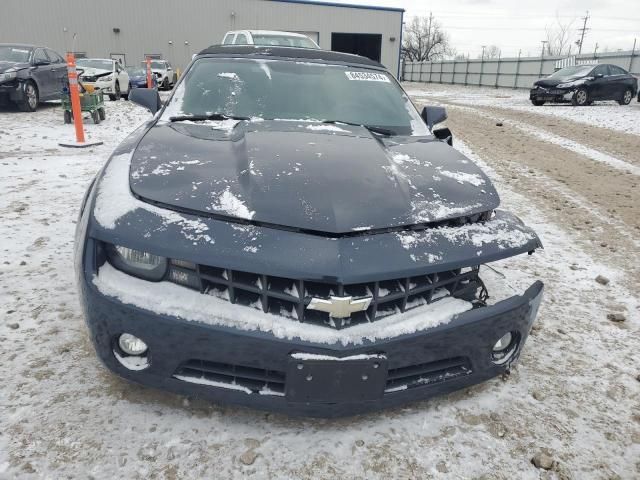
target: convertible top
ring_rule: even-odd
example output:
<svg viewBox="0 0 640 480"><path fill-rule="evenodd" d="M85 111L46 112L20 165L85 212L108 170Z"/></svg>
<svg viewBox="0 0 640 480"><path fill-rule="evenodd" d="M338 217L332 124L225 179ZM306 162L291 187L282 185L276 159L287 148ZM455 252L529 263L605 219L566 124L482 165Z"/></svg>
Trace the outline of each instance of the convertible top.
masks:
<svg viewBox="0 0 640 480"><path fill-rule="evenodd" d="M310 60L317 60L329 62L337 62L355 65L360 65L385 69L383 65L378 62L362 56L318 49L276 46L242 45L213 45L201 51L198 55L213 55L246 56L250 57L265 56Z"/></svg>

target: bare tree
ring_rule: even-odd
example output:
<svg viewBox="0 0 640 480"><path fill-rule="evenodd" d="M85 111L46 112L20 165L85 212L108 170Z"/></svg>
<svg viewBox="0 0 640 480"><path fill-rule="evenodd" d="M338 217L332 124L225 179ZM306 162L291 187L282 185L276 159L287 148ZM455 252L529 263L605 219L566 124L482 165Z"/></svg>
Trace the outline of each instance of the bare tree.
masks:
<svg viewBox="0 0 640 480"><path fill-rule="evenodd" d="M546 30L547 50L548 55L557 56L567 55L570 54L571 46L571 38L573 37L574 31L573 25L575 21L575 18L570 21L562 22L556 12L556 19L554 23L545 27Z"/></svg>
<svg viewBox="0 0 640 480"><path fill-rule="evenodd" d="M441 23L430 14L429 17L414 17L409 23L405 24L403 38L403 56L405 60L417 62L439 60L447 56L453 55L456 52L451 48L448 34L443 29Z"/></svg>

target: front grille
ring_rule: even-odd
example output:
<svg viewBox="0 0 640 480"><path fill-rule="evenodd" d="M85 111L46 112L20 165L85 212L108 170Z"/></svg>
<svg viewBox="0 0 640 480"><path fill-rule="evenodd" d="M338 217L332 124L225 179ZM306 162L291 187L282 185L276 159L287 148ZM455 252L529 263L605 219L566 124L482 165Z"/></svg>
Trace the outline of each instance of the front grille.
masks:
<svg viewBox="0 0 640 480"><path fill-rule="evenodd" d="M182 381L214 387L235 390L242 390L248 393L277 396L284 396L286 377L285 372L195 359L193 359L181 364L172 377ZM468 357L457 357L421 364L411 365L389 370L384 394L390 394L418 387L436 384L469 375L473 372Z"/></svg>
<svg viewBox="0 0 640 480"><path fill-rule="evenodd" d="M444 297L451 296L471 301L476 300L476 293L483 285L478 275L479 267L451 270L431 274L381 281L353 284L327 283L288 278L194 264L172 259L168 276L168 280L220 298L230 302L299 321L338 329L359 324L375 321L397 313L402 313L415 308L432 303ZM371 297L371 302L367 310L353 313L349 318L339 319L330 317L328 313L306 309L312 298L328 299L332 296L360 298Z"/></svg>
<svg viewBox="0 0 640 480"><path fill-rule="evenodd" d="M264 395L284 396L285 376L284 372L275 371L256 368L194 359L184 363L174 372L174 377L180 380L195 383L232 389L244 389L248 393L256 393Z"/></svg>
<svg viewBox="0 0 640 480"><path fill-rule="evenodd" d="M421 386L434 384L471 374L472 372L469 360L465 357L458 357L454 358L441 360L423 364L408 366L389 370L385 389L385 393L391 393Z"/></svg>

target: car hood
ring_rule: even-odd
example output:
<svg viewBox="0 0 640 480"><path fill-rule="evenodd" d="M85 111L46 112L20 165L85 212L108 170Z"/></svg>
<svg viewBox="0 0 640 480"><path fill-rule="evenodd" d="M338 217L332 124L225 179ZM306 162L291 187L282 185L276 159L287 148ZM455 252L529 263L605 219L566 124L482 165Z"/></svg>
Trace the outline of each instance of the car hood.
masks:
<svg viewBox="0 0 640 480"><path fill-rule="evenodd" d="M493 210L499 205L499 198L490 181L476 165L456 150L432 137L393 137L384 140L362 128L293 121L238 122L227 120L222 122L176 123L159 122L145 134L132 156L130 174L131 191L141 200L181 211L238 219L284 227L335 234L397 227L441 221Z"/></svg>
<svg viewBox="0 0 640 480"><path fill-rule="evenodd" d="M26 68L30 66L28 63L15 62L5 61L0 61L0 73L4 73L6 71L10 69L13 69L18 70Z"/></svg>
<svg viewBox="0 0 640 480"><path fill-rule="evenodd" d="M98 69L87 67L78 66L77 68L83 70L82 76L93 76L97 77L106 75L112 73L112 70Z"/></svg>
<svg viewBox="0 0 640 480"><path fill-rule="evenodd" d="M550 87L554 87L560 84L565 83L572 82L586 77L582 76L566 76L564 77L552 77L542 79L535 82L533 86Z"/></svg>

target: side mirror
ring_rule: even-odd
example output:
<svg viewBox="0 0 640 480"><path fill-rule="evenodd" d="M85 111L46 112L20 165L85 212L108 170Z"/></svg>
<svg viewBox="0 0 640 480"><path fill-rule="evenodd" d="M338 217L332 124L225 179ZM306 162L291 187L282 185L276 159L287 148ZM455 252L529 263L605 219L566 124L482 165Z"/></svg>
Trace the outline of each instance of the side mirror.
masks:
<svg viewBox="0 0 640 480"><path fill-rule="evenodd" d="M599 73L595 75L595 78L603 78L604 76L604 74L600 73Z"/></svg>
<svg viewBox="0 0 640 480"><path fill-rule="evenodd" d="M51 63L45 60L36 60L38 61L34 61L33 65L36 66L45 66L50 64Z"/></svg>
<svg viewBox="0 0 640 480"><path fill-rule="evenodd" d="M421 116L431 131L433 126L446 120L447 116L446 110L444 107L434 106L427 106L423 108Z"/></svg>
<svg viewBox="0 0 640 480"><path fill-rule="evenodd" d="M131 90L129 97L129 101L133 102L149 110L153 115L163 106L158 92L156 89L142 88L136 88Z"/></svg>
<svg viewBox="0 0 640 480"><path fill-rule="evenodd" d="M434 129L432 132L435 137L442 141L446 142L448 145L453 146L453 138L452 133L449 128L440 128L438 129Z"/></svg>

